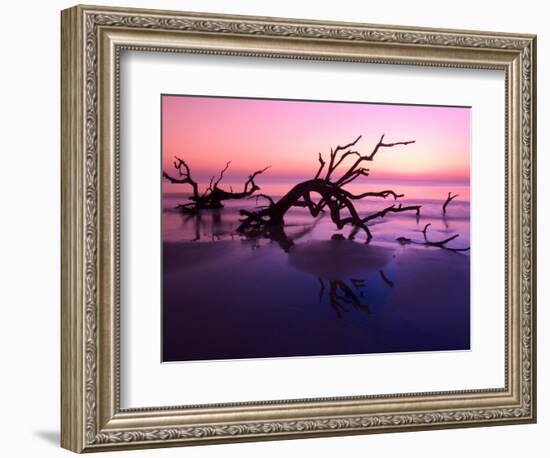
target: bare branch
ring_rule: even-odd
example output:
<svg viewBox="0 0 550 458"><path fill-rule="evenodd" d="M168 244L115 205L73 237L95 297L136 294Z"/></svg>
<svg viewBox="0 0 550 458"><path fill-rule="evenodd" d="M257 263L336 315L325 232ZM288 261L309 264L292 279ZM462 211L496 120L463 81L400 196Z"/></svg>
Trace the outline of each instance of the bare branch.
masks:
<svg viewBox="0 0 550 458"><path fill-rule="evenodd" d="M424 227L422 231L424 238L424 242L414 241L406 237L400 237L396 240L403 245L412 244L422 245L440 248L443 249L454 252L461 252L468 251L471 247L463 248L456 248L448 247L447 244L452 241L459 237L459 234L456 234L443 240L435 241L430 240L427 236L427 230L431 225L431 223L427 223Z"/></svg>
<svg viewBox="0 0 550 458"><path fill-rule="evenodd" d="M368 155L366 160L372 161L381 146L382 147L393 147L399 145L407 145L413 143L415 143L415 140L406 141L402 142L384 143L383 141L385 136L385 134L383 134L374 149L369 156Z"/></svg>
<svg viewBox="0 0 550 458"><path fill-rule="evenodd" d="M197 182L192 179L189 167L187 163L182 159L176 156L175 155L175 160L173 163L174 167L178 172L179 177L184 177L182 178L175 178L170 175L165 171L163 171L163 177L172 183L181 184L191 184L193 191L193 199L195 200L200 197ZM184 170L182 172L182 166Z"/></svg>
<svg viewBox="0 0 550 458"><path fill-rule="evenodd" d="M443 205L443 211L444 215L446 212L446 208L450 202L454 199L459 196L459 194L451 195L451 192L448 192L448 196L446 200Z"/></svg>
<svg viewBox="0 0 550 458"><path fill-rule="evenodd" d="M366 192L358 195L354 195L346 191L344 191L349 198L352 199L356 200L358 199L362 199L366 197L381 197L385 199L389 196L393 196L394 200L397 200L399 198L404 197L404 194L398 194L391 190L383 190L385 191L375 192Z"/></svg>
<svg viewBox="0 0 550 458"><path fill-rule="evenodd" d="M428 242L427 235L427 230L430 225L431 227L431 223L427 223L424 227L422 231L424 238L425 241Z"/></svg>
<svg viewBox="0 0 550 458"><path fill-rule="evenodd" d="M353 172L345 179L337 182L338 186L343 186L353 181L360 176L365 176L365 177L369 176L370 169L363 168L359 168Z"/></svg>
<svg viewBox="0 0 550 458"><path fill-rule="evenodd" d="M210 192L213 190L213 183L215 178L213 175L210 180L209 184L205 191L202 195L203 198Z"/></svg>
<svg viewBox="0 0 550 458"><path fill-rule="evenodd" d="M360 154L356 151L349 151L341 155L340 159L334 164L332 171L336 170L338 167L347 157L352 156L360 156Z"/></svg>
<svg viewBox="0 0 550 458"><path fill-rule="evenodd" d="M333 150L331 149L330 161L325 178L326 181L328 181L332 173L341 162L341 159L335 166L334 162L337 156L340 151L345 151L353 146L360 140L362 136L360 134L355 140L345 145L339 145Z"/></svg>
<svg viewBox="0 0 550 458"><path fill-rule="evenodd" d="M249 199L255 198L256 200L256 206L259 198L264 198L269 201L270 206L275 204L273 203L275 203L273 199L269 196L265 194L256 194L254 195L249 197Z"/></svg>
<svg viewBox="0 0 550 458"><path fill-rule="evenodd" d="M250 175L245 183L244 189L244 193L252 194L255 191L261 189L255 184L254 180L257 176L261 174L270 168L270 166L268 166L263 169L254 172ZM250 185L253 190L248 190Z"/></svg>
<svg viewBox="0 0 550 458"><path fill-rule="evenodd" d="M319 168L314 178L314 179L318 179L325 165L325 162L320 152L318 154L318 160L320 164Z"/></svg>
<svg viewBox="0 0 550 458"><path fill-rule="evenodd" d="M378 212L372 214L362 219L365 223L371 220L384 217L388 213L397 213L409 211L415 211L417 216L420 214L420 210L421 206L420 205L408 206L403 207L402 204L398 206L393 205L382 210Z"/></svg>
<svg viewBox="0 0 550 458"><path fill-rule="evenodd" d="M427 223L429 224L426 224L422 231L424 238L425 242L426 242L431 245L437 245L435 246L444 245L460 236L459 235L459 234L454 235L446 239L436 242L432 242L428 239L427 234L427 230L431 225L431 223Z"/></svg>
<svg viewBox="0 0 550 458"><path fill-rule="evenodd" d="M218 187L217 186L222 179L224 175L225 172L229 167L231 163L231 161L229 161L225 164L227 165L221 171L219 177L214 184L214 187Z"/></svg>
<svg viewBox="0 0 550 458"><path fill-rule="evenodd" d="M377 144L373 150L369 155L359 156L355 162L342 176L337 182L335 183L339 185L347 183L355 179L360 175L354 176L355 172L361 163L365 161L372 161L380 148L383 147L393 147L399 145L406 145L410 144L415 143L415 140L404 141L402 142L384 143L384 138L385 134L383 134Z"/></svg>

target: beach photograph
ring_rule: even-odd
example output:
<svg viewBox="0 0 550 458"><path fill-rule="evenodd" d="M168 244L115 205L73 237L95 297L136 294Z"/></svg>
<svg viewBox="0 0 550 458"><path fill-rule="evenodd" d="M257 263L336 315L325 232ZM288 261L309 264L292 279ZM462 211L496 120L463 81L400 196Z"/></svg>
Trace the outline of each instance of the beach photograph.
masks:
<svg viewBox="0 0 550 458"><path fill-rule="evenodd" d="M300 100L165 94L161 95L162 264L162 362L349 355L404 352L470 350L470 178L471 108L466 106L441 106L340 101Z"/></svg>

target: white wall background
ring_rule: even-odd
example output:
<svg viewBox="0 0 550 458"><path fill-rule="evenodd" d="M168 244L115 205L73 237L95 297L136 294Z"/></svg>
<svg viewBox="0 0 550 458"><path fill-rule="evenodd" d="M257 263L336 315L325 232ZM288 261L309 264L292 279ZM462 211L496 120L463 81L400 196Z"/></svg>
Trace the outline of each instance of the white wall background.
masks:
<svg viewBox="0 0 550 458"><path fill-rule="evenodd" d="M4 3L2 9L0 91L0 201L1 205L0 240L0 305L4 312L0 321L0 348L2 359L0 375L0 423L2 432L2 456L69 456L69 452L59 449L59 221L59 73L59 10L71 6L71 2L51 0ZM549 144L543 132L550 112L550 95L544 82L550 78L547 44L550 40L546 2L532 0L514 1L501 0L448 2L419 0L413 1L360 2L356 0L322 1L283 0L264 2L252 1L194 0L168 1L116 0L117 6L127 6L377 23L538 33L539 213L539 337L539 424L529 425L317 439L264 443L238 444L150 451L120 452L118 455L211 457L222 456L347 456L439 456L454 457L491 455L500 457L525 456L545 456L550 428L547 388L548 359L546 331L550 331L550 315L545 309L547 294L544 281L548 274L548 243L542 235L549 226L549 209L543 205L549 191L542 178L550 163L544 152ZM96 4L115 4L98 0Z"/></svg>

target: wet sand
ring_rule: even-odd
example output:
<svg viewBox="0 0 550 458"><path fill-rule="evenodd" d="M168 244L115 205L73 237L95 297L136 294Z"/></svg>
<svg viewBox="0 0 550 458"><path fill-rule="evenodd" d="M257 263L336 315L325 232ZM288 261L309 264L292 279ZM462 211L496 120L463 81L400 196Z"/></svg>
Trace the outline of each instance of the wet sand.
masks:
<svg viewBox="0 0 550 458"><path fill-rule="evenodd" d="M231 240L163 242L163 361L174 361L376 353L470 349L470 293L469 256L439 249L412 245L402 246L389 236L366 245L360 241L316 240L307 237L297 240L287 253L275 243L235 239ZM416 228L411 231L418 236Z"/></svg>

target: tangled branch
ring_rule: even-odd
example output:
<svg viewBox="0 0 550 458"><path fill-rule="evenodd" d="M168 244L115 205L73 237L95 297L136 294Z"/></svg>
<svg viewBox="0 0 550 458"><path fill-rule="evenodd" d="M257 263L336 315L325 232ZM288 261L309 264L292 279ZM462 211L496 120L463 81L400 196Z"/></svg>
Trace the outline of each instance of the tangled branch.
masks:
<svg viewBox="0 0 550 458"><path fill-rule="evenodd" d="M459 196L459 194L451 195L451 192L448 192L448 196L446 200L443 205L443 211L444 215L446 213L446 209L450 202L454 199Z"/></svg>
<svg viewBox="0 0 550 458"><path fill-rule="evenodd" d="M385 199L391 197L396 200L404 196L392 190L386 190L375 192L371 191L358 194L354 194L343 188L361 177L369 177L370 170L364 166L373 160L380 149L412 144L414 140L385 143L383 134L371 152L363 155L354 149L361 136L349 143L331 148L328 161L319 152L318 157L319 166L313 178L297 184L277 201L267 196L261 195L268 200L268 205L255 211L240 210L242 218L238 231L244 233L260 233L268 227L276 225L284 225L284 217L290 208L295 207L306 208L314 218L322 212L328 211L334 224L340 229L347 225L353 226L352 235L361 230L366 234L367 242L371 240L372 236L367 223L375 219L384 217L389 213L397 213L413 211L419 216L420 205L405 206L401 205L392 205L374 213L364 216L360 215L355 207L354 201L369 197L377 197ZM355 158L351 165L343 166L347 158Z"/></svg>
<svg viewBox="0 0 550 458"><path fill-rule="evenodd" d="M462 252L470 250L470 247L460 248L455 248L447 246L448 243L454 240L459 237L459 234L456 234L443 240L435 241L430 240L427 235L427 230L431 225L431 223L427 223L422 230L424 241L414 241L409 238L405 237L400 237L396 240L403 245L414 244L435 247L454 252Z"/></svg>
<svg viewBox="0 0 550 458"><path fill-rule="evenodd" d="M202 194L199 191L198 183L192 178L189 165L182 159L176 156L173 165L177 173L175 177L163 170L163 177L171 183L180 184L187 184L191 186L192 190L192 194L189 198L190 202L178 205L177 207L184 212L188 212L193 213L205 209L212 209L223 208L223 200L242 199L250 196L261 188L254 181L256 177L266 171L269 167L256 171L249 175L244 184L242 192L234 192L232 188L228 191L220 187L220 183L224 177L225 172L230 168L231 161L228 161L225 166L220 172L218 177L212 176L210 180L209 184Z"/></svg>

